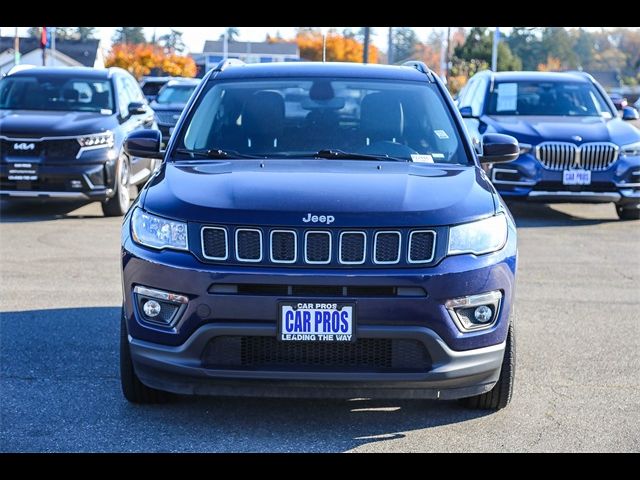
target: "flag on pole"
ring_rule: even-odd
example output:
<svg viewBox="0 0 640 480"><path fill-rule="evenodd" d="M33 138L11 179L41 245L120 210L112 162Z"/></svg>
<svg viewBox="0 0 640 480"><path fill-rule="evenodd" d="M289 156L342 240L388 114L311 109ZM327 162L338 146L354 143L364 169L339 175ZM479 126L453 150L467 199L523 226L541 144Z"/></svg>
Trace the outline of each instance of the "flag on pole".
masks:
<svg viewBox="0 0 640 480"><path fill-rule="evenodd" d="M40 44L40 48L45 49L48 45L47 27L43 26L41 32Z"/></svg>

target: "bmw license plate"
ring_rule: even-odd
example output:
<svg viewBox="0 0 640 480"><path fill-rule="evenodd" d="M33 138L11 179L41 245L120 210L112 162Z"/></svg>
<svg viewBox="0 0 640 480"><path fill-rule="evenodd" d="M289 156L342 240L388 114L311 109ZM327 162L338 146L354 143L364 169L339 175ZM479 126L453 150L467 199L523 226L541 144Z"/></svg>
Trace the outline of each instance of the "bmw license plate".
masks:
<svg viewBox="0 0 640 480"><path fill-rule="evenodd" d="M355 303L341 303L314 301L302 301L293 303L280 303L279 308L278 339L284 341L331 342L350 342L355 341Z"/></svg>
<svg viewBox="0 0 640 480"><path fill-rule="evenodd" d="M591 171L587 170L563 170L563 185L587 185L591 184Z"/></svg>

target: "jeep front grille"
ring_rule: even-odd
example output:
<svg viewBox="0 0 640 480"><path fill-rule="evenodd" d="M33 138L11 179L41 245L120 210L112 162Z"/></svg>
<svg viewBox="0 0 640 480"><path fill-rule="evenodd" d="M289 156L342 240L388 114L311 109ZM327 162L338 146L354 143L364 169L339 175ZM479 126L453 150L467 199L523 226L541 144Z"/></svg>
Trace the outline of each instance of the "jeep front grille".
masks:
<svg viewBox="0 0 640 480"><path fill-rule="evenodd" d="M297 265L356 266L404 265L427 264L434 261L436 252L436 230L412 229L382 230L370 229L338 229L312 230L289 228L272 228L217 226L203 226L201 230L201 255L205 261L238 263L283 264Z"/></svg>
<svg viewBox="0 0 640 480"><path fill-rule="evenodd" d="M579 146L571 143L561 142L546 142L539 144L536 148L536 156L545 168L557 171L571 169L583 169L597 171L607 170L617 159L619 147L615 144L603 142L590 143L586 143Z"/></svg>

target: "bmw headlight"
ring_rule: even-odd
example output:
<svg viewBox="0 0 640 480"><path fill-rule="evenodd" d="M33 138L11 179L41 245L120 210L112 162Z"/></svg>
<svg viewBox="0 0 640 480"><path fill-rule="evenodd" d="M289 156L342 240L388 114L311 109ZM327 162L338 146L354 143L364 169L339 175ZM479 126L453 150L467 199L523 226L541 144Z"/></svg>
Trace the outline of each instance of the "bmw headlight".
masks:
<svg viewBox="0 0 640 480"><path fill-rule="evenodd" d="M454 226L450 228L449 236L448 255L467 253L477 254L476 255L493 252L502 248L506 244L508 226L505 215L501 213L492 217L478 221L468 223Z"/></svg>
<svg viewBox="0 0 640 480"><path fill-rule="evenodd" d="M153 248L158 249L168 248L180 250L188 250L188 244L187 227L186 223L167 219L150 214L139 208L135 208L133 212L131 221L132 229L132 236L134 241L142 245Z"/></svg>
<svg viewBox="0 0 640 480"><path fill-rule="evenodd" d="M640 156L640 142L636 142L634 143L622 146L620 151L620 155L623 156Z"/></svg>
<svg viewBox="0 0 640 480"><path fill-rule="evenodd" d="M105 147L112 147L114 143L114 136L112 131L106 131L101 133L82 136L78 138L78 142L80 143L81 147L90 147L94 148Z"/></svg>

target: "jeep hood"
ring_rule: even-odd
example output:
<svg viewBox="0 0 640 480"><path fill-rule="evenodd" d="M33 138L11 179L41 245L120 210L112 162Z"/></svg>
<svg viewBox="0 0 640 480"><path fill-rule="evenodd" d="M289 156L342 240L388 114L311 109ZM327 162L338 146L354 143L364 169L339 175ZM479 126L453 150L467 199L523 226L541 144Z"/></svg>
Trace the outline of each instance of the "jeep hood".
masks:
<svg viewBox="0 0 640 480"><path fill-rule="evenodd" d="M472 166L449 166L386 162L320 160L235 160L229 161L185 162L168 162L153 180L141 202L144 209L152 213L170 218L207 223L286 226L327 226L320 224L306 224L301 221L309 212L313 215L331 215L335 217L334 226L434 226L458 223L492 215L495 211L494 197L495 191L480 169Z"/></svg>

